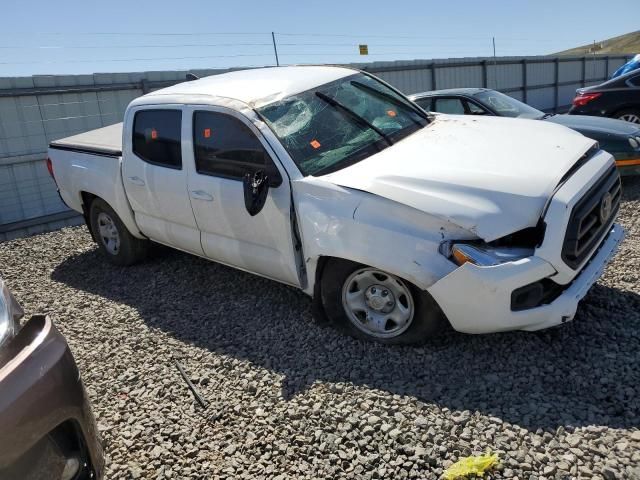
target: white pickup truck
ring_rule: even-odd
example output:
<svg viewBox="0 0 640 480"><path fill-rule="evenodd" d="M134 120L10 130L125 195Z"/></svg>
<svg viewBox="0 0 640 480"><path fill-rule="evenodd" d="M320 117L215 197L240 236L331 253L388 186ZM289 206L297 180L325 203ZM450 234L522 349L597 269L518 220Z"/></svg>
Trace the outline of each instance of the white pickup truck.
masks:
<svg viewBox="0 0 640 480"><path fill-rule="evenodd" d="M49 151L49 165L66 205L84 214L92 235L108 259L123 266L142 260L150 240L300 288L314 298L315 309L354 335L389 343L413 343L429 337L446 318L457 331L470 333L543 329L573 319L579 301L601 274L623 237L623 229L614 222L621 198L621 184L611 155L599 149L595 142L564 127L543 122L510 119L429 115L388 84L366 73L345 68L310 66L243 70L183 83L136 98L127 108L123 123L52 142Z"/></svg>

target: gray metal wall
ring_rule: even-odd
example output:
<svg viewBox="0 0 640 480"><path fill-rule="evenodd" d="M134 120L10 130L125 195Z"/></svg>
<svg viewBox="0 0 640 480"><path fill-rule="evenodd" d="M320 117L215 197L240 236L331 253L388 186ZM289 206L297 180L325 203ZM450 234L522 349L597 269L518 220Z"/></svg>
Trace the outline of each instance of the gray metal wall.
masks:
<svg viewBox="0 0 640 480"><path fill-rule="evenodd" d="M132 99L149 91L185 80L185 71L156 72L0 78L0 240L76 223L78 219L61 202L45 167L46 148L50 141L121 121L126 106ZM474 86L483 86L503 91L542 110L563 111L568 107L577 88L601 82L628 59L624 56L591 56L587 57L523 57L477 58L360 63L353 66L372 72L408 94L435 89ZM193 70L199 76L218 74L229 70Z"/></svg>

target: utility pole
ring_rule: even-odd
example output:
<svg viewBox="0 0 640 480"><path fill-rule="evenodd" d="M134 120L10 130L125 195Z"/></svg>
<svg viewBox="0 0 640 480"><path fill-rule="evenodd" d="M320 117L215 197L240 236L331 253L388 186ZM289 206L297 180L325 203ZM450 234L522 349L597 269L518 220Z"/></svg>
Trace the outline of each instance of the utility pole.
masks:
<svg viewBox="0 0 640 480"><path fill-rule="evenodd" d="M497 83L497 67L496 54L495 37L492 37L493 50L494 70L494 87L497 91L498 88Z"/></svg>
<svg viewBox="0 0 640 480"><path fill-rule="evenodd" d="M279 66L279 61L277 47L275 37L275 33L273 32L271 32L273 45L276 62L276 65Z"/></svg>

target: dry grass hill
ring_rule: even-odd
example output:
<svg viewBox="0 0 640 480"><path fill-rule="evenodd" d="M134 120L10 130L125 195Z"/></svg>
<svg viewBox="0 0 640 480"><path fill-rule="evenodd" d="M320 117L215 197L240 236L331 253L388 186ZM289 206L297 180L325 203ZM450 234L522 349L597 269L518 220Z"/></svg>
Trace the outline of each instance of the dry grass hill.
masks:
<svg viewBox="0 0 640 480"><path fill-rule="evenodd" d="M640 53L640 30L608 39L595 42L595 49L593 44L586 45L559 52L555 55L581 55L594 53L599 54L635 54Z"/></svg>

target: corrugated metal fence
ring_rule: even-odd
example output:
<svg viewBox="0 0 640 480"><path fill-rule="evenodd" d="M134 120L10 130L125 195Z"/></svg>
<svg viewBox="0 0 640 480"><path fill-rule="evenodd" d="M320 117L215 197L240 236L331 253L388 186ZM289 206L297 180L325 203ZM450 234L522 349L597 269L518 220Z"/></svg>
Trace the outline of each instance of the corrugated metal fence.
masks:
<svg viewBox="0 0 640 480"><path fill-rule="evenodd" d="M46 148L50 141L121 121L126 106L132 99L149 91L174 84L185 79L185 71L0 78L0 240L79 223L78 217L64 206L44 165ZM407 94L436 89L482 86L499 90L544 111L562 111L567 108L577 88L600 83L628 59L621 56L558 57L514 57L378 62L351 65L376 74ZM214 75L230 70L192 70L198 76Z"/></svg>

